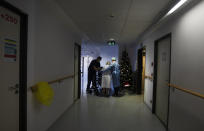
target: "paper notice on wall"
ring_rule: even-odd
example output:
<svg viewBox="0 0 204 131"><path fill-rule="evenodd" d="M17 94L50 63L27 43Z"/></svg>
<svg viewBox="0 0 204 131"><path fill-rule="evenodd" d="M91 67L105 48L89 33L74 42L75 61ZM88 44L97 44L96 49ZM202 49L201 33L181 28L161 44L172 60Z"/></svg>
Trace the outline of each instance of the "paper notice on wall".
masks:
<svg viewBox="0 0 204 131"><path fill-rule="evenodd" d="M17 56L17 45L16 44L17 42L13 40L9 39L4 39L4 55L3 53L4 61L7 62L16 62Z"/></svg>

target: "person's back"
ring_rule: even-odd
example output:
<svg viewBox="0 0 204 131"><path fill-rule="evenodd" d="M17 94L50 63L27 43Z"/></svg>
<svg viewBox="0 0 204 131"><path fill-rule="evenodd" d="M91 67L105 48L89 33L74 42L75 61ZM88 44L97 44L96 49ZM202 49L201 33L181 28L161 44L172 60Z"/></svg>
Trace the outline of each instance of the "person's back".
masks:
<svg viewBox="0 0 204 131"><path fill-rule="evenodd" d="M100 56L98 57L97 58L97 59L91 61L91 62L88 68L88 76L87 91L91 90L90 89L90 85L92 81L92 85L94 89L96 86L96 72L100 70L101 69L100 64L100 62L102 58Z"/></svg>
<svg viewBox="0 0 204 131"><path fill-rule="evenodd" d="M103 74L102 72L102 84L101 85L102 89L102 93L105 95L109 96L109 94L111 86L111 70L108 70L109 67L110 69L110 62L107 62L106 65L102 70Z"/></svg>
<svg viewBox="0 0 204 131"><path fill-rule="evenodd" d="M96 68L100 67L100 64L97 60L97 59L93 60L92 60L88 68L88 71L92 73L96 72L95 68L94 70L94 65Z"/></svg>

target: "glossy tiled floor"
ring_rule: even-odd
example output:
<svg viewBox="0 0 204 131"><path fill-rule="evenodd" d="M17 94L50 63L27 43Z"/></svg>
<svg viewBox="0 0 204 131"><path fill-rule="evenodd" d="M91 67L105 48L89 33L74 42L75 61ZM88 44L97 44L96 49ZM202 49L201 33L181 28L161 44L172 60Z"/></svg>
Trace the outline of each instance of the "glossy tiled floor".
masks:
<svg viewBox="0 0 204 131"><path fill-rule="evenodd" d="M47 131L165 131L165 129L158 119L155 117L143 102L143 96L131 95L126 94L125 96L121 97L109 97L109 98L93 96L93 95L82 96L81 100L77 101L51 128Z"/></svg>

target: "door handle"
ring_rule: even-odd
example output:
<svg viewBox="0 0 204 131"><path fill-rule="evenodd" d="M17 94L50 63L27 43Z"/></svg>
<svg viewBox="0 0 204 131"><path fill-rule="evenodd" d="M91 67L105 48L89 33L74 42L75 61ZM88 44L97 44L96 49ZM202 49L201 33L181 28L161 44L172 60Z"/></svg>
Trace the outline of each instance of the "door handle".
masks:
<svg viewBox="0 0 204 131"><path fill-rule="evenodd" d="M19 84L14 85L16 86L9 87L9 91L11 91L15 93L16 94L20 93L19 92Z"/></svg>

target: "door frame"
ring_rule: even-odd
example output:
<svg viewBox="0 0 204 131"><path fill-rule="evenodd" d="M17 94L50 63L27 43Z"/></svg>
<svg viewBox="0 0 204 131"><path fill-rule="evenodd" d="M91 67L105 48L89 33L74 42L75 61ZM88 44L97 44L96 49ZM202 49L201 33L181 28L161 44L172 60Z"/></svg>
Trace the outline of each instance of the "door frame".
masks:
<svg viewBox="0 0 204 131"><path fill-rule="evenodd" d="M162 37L156 40L155 39L154 46L154 72L153 87L153 96L152 111L153 114L156 114L156 97L157 93L156 95L157 85L157 70L158 54L158 47L159 41L163 40L167 38L170 38L170 55L169 70L169 84L171 80L171 52L172 48L171 50L172 46L171 47L172 43L172 35L171 33L167 33L169 34L165 35ZM168 104L167 119L167 125L166 125L158 118L161 122L166 128L168 131L169 119L169 113L170 109L169 111L170 105L170 89L169 87L168 96Z"/></svg>
<svg viewBox="0 0 204 131"><path fill-rule="evenodd" d="M80 45L77 43L75 43L74 46L74 55L75 53L75 48L78 48L79 49L78 56L79 56L78 63L78 99L80 99L81 95L81 45ZM76 69L75 68L75 64L74 67L74 72ZM75 94L75 90L74 88L74 92ZM75 89L75 86L74 87Z"/></svg>
<svg viewBox="0 0 204 131"><path fill-rule="evenodd" d="M144 100L145 86L145 79L146 65L146 46L143 46L142 50L142 85L141 83L142 88L141 86L143 97L143 102ZM143 66L143 62L145 62L145 63L144 68ZM143 68L144 70L144 76L143 75ZM145 57L145 61L144 61L143 57ZM144 78L143 80L143 76Z"/></svg>
<svg viewBox="0 0 204 131"><path fill-rule="evenodd" d="M146 59L146 56L146 46L141 47L143 48L138 49L138 53L137 57L138 55L137 60L138 60L137 65L137 71L138 73L137 78L138 76L137 85L137 89L139 87L141 91L139 91L140 93L138 94L143 94L143 98L144 98L143 85L145 88L145 77L143 82L143 56L145 56ZM146 60L145 58L145 63L146 65ZM143 84L144 81L144 86Z"/></svg>
<svg viewBox="0 0 204 131"><path fill-rule="evenodd" d="M27 131L27 43L28 35L27 37L28 31L28 15L22 11L4 0L2 1L0 1L0 6L1 6L8 9L13 12L19 15L21 20L20 25L20 60L19 81L19 86L20 84L19 93L19 131Z"/></svg>

